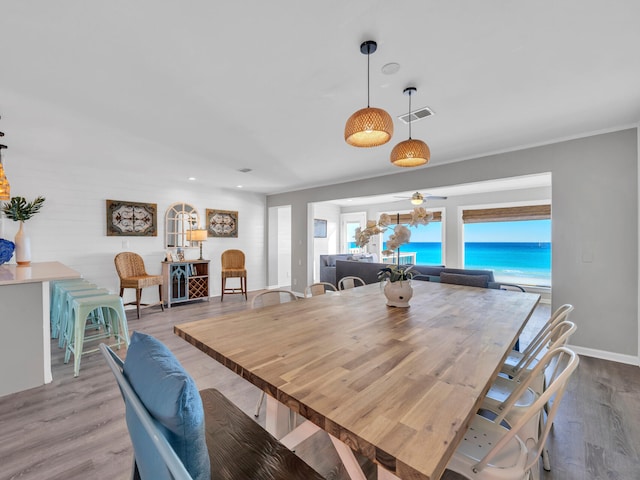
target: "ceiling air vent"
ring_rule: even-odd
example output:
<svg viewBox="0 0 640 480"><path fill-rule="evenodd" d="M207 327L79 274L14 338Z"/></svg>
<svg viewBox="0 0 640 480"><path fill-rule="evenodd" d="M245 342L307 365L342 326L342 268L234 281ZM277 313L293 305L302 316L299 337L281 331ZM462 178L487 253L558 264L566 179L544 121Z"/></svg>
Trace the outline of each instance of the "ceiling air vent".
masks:
<svg viewBox="0 0 640 480"><path fill-rule="evenodd" d="M248 173L252 171L252 169L250 168L242 168L237 170L238 171L242 173Z"/></svg>
<svg viewBox="0 0 640 480"><path fill-rule="evenodd" d="M412 123L422 119L426 118L435 114L435 112L428 107L424 107L409 113L397 117L407 125L411 116Z"/></svg>

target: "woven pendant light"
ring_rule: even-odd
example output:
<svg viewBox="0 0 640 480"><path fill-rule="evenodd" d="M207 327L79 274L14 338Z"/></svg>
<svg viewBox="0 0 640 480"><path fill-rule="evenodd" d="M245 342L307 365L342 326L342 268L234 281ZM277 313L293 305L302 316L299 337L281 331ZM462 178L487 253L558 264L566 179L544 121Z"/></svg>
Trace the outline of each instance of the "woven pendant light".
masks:
<svg viewBox="0 0 640 480"><path fill-rule="evenodd" d="M0 144L0 200L5 200L7 201L11 199L10 192L10 185L4 171L4 168L2 162L2 149L6 149L8 146ZM0 137L4 136L4 132L0 132Z"/></svg>
<svg viewBox="0 0 640 480"><path fill-rule="evenodd" d="M344 137L346 142L352 146L361 147L373 147L382 145L388 142L391 138L393 134L393 122L390 116L385 110L377 108L370 107L369 96L369 56L376 51L377 45L375 41L367 41L361 44L360 49L361 53L367 55L367 107L359 110L350 116L345 125Z"/></svg>
<svg viewBox="0 0 640 480"><path fill-rule="evenodd" d="M418 90L414 87L408 87L402 92L409 96L409 139L398 143L393 149L390 156L390 162L399 167L416 167L428 163L430 156L430 150L427 144L420 140L411 139L411 95Z"/></svg>

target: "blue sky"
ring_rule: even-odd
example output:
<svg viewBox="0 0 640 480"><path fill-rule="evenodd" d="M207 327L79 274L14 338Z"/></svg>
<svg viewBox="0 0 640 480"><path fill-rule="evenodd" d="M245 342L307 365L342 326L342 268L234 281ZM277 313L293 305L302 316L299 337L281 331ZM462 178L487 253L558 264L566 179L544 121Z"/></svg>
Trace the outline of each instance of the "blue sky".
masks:
<svg viewBox="0 0 640 480"><path fill-rule="evenodd" d="M464 228L465 242L551 242L551 220L535 220L533 221L496 222L473 224L467 224ZM441 222L434 222L425 227L415 228L410 226L412 242L440 242ZM385 233L385 241L392 232L392 228Z"/></svg>

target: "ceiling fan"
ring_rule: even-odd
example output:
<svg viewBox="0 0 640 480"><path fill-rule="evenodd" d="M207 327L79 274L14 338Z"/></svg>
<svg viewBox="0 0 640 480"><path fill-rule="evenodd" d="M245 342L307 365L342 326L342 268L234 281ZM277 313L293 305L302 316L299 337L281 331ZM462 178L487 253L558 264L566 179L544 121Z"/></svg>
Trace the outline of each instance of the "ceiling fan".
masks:
<svg viewBox="0 0 640 480"><path fill-rule="evenodd" d="M417 205L421 205L428 198L445 200L448 198L445 196L436 196L428 194L423 194L419 192L415 192L411 197L399 196L394 196L395 198L410 199L412 204Z"/></svg>

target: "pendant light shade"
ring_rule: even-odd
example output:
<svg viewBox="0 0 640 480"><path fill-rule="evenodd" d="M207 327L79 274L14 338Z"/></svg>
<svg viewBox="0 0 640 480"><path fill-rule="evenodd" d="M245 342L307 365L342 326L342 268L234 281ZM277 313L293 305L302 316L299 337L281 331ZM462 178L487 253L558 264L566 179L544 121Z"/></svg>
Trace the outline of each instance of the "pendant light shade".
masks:
<svg viewBox="0 0 640 480"><path fill-rule="evenodd" d="M384 110L370 107L369 94L369 56L376 51L377 45L375 41L367 41L361 44L360 49L361 53L367 55L367 107L359 110L350 116L345 125L344 136L346 142L352 146L361 147L373 147L382 145L388 142L391 138L393 134L393 121L388 113Z"/></svg>
<svg viewBox="0 0 640 480"><path fill-rule="evenodd" d="M8 201L11 199L10 190L10 185L4 171L4 168L2 162L2 150L8 148L4 145L0 144L0 200ZM0 132L0 137L5 135L4 133Z"/></svg>
<svg viewBox="0 0 640 480"><path fill-rule="evenodd" d="M416 167L426 164L430 159L430 150L428 146L425 142L411 138L411 95L418 90L414 87L409 87L404 90L404 94L409 95L409 139L398 143L393 149L390 156L390 162L399 167Z"/></svg>
<svg viewBox="0 0 640 480"><path fill-rule="evenodd" d="M2 163L0 163L0 200L8 201L11 199L10 192L10 185L6 177Z"/></svg>
<svg viewBox="0 0 640 480"><path fill-rule="evenodd" d="M412 139L408 139L397 144L393 149L391 153L391 163L399 167L414 167L426 164L430 158L430 150L427 144L420 140Z"/></svg>
<svg viewBox="0 0 640 480"><path fill-rule="evenodd" d="M390 140L393 133L393 122L389 114L381 109L368 107L357 111L351 115L346 124L345 129L345 141L353 146L360 147L373 147L382 145L386 143Z"/></svg>

